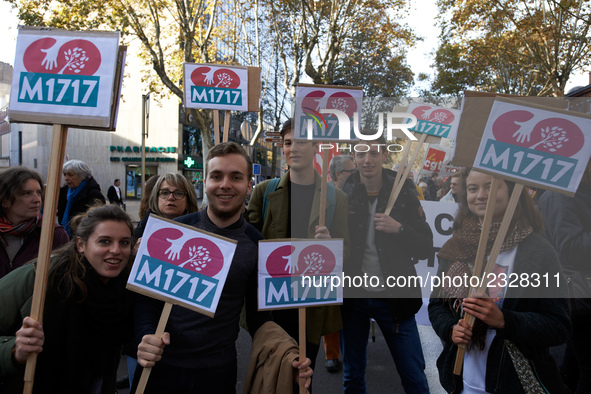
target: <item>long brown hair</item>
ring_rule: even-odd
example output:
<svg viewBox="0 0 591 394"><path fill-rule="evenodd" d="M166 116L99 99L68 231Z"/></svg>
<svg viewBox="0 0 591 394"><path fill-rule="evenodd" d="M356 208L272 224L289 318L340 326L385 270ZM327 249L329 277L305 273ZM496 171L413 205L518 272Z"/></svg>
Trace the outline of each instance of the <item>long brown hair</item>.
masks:
<svg viewBox="0 0 591 394"><path fill-rule="evenodd" d="M517 224L524 226L530 225L535 233L541 233L544 229L542 216L536 207L534 201L525 187L519 198L511 223L511 227ZM469 209L467 201L467 193L466 182L469 174L473 169L467 166L462 172L462 190L459 197L459 209L453 224L454 230L460 228L467 217L475 215ZM507 183L509 196L511 196L515 186L515 182L504 180L500 181Z"/></svg>
<svg viewBox="0 0 591 394"><path fill-rule="evenodd" d="M56 252L57 256L57 262L53 267L49 275L49 283L53 287L67 298L73 297L75 294L80 295L80 302L86 298L87 293L87 289L82 279L86 274L87 268L89 264L84 254L78 252L76 245L77 237L84 242L88 242L88 240L100 223L107 221L123 222L129 228L132 239L131 250L133 251L135 240L133 240L133 225L130 216L116 205L112 204L93 206L85 213L75 216L70 223L72 230L72 240L67 244ZM133 252L123 272L124 276L129 273L133 259Z"/></svg>

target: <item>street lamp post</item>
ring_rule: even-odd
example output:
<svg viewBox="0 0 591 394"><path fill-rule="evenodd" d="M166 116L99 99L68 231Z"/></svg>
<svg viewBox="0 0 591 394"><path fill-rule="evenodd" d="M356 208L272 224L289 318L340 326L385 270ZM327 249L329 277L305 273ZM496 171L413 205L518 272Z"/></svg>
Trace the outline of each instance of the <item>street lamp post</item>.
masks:
<svg viewBox="0 0 591 394"><path fill-rule="evenodd" d="M148 136L149 122L149 93L142 96L142 127L141 138L142 142L141 151L141 193L143 198L145 182L145 141Z"/></svg>

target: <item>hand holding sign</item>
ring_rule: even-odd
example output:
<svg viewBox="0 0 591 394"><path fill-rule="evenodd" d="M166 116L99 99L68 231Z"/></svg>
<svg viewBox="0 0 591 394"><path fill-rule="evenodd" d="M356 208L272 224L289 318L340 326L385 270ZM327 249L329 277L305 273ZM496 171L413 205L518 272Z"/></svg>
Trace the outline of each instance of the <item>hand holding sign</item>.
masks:
<svg viewBox="0 0 591 394"><path fill-rule="evenodd" d="M153 363L159 360L163 347L171 342L164 331L173 303L213 317L219 301L236 247L236 241L231 240L155 216L151 215L147 223L137 255L128 280L129 289L166 302L155 333L144 337L138 351L138 362L147 368L143 371L137 392L142 393L145 388Z"/></svg>

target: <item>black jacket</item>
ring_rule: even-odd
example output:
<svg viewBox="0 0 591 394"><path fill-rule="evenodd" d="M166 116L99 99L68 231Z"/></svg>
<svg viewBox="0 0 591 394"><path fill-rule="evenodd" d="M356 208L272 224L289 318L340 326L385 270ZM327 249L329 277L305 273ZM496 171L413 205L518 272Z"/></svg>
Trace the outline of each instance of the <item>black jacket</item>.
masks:
<svg viewBox="0 0 591 394"><path fill-rule="evenodd" d="M121 188L119 188L120 194L118 197L117 192L114 185L111 185L108 190L107 194L107 198L108 198L110 203L121 204L123 200L123 199Z"/></svg>
<svg viewBox="0 0 591 394"><path fill-rule="evenodd" d="M98 201L104 204L106 202L99 185L93 177L87 178L87 184L79 194L76 199L72 204L69 215L70 220L78 214L86 212L87 209ZM67 203L68 186L62 186L60 191L57 214L59 223L61 224Z"/></svg>
<svg viewBox="0 0 591 394"><path fill-rule="evenodd" d="M405 185L402 189L390 215L404 226L404 234L389 234L384 232L376 231L375 240L383 277L394 276L417 277L414 265L421 259L426 259L432 254L433 234L426 220L419 201L410 188ZM363 276L362 265L368 227L369 202L365 187L360 181L360 173L355 173L348 178L343 190L348 196L349 202L348 223L351 249L350 256L345 266L345 275L351 276L358 275ZM389 298L393 317L395 321L401 321L414 315L422 306L421 289L419 285L400 287L387 287L386 291L378 293L369 293L362 289L345 289L345 295L347 299L344 304L345 314L351 308L355 297L372 297ZM376 212L384 213L396 174L394 171L383 169L383 186L379 192Z"/></svg>
<svg viewBox="0 0 591 394"><path fill-rule="evenodd" d="M548 282L542 277L539 287L509 287L501 308L505 321L505 329L498 329L489 350L485 381L487 393L524 393L518 376L505 344L505 339L512 341L530 362L534 371L548 391L553 394L565 392L558 369L549 351L549 347L565 343L571 329L571 325L566 297L567 293L565 280L562 276L557 256L551 245L538 234L532 233L519 244L514 264L514 273L532 278L534 273L541 275L548 274ZM455 308L450 307L450 301L445 301L440 298L431 298L429 305L429 318L436 333L443 341L443 350L437 361L440 382L448 393L460 393L463 387L462 376L452 375L458 347L451 342L451 330L460 317ZM438 276L449 269L450 261L439 258ZM558 283L555 276L559 272Z"/></svg>

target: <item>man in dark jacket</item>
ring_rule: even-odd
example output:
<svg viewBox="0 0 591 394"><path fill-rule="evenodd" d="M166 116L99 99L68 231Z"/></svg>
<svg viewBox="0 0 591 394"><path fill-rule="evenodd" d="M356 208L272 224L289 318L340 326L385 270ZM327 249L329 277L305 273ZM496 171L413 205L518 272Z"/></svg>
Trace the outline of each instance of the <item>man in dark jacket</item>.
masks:
<svg viewBox="0 0 591 394"><path fill-rule="evenodd" d="M124 203L123 198L120 187L120 179L115 179L114 184L109 187L107 194L107 198L108 198L110 203L118 205L118 206L123 208L124 207Z"/></svg>
<svg viewBox="0 0 591 394"><path fill-rule="evenodd" d="M568 342L561 369L565 382L574 393L591 392L591 338L588 331L591 323L591 299L585 289L591 288L591 216L591 161L589 161L581 182L574 197L570 197L551 191L544 192L537 203L544 217L545 225L544 235L556 249L569 285L569 290L573 330Z"/></svg>
<svg viewBox="0 0 591 394"><path fill-rule="evenodd" d="M370 150L366 152L355 152L354 157L359 172L350 176L343 189L349 197L349 232L352 255L345 265L345 275L352 278L352 286L345 288L345 298L343 310L344 393L365 393L366 350L370 319L375 319L384 335L406 393L428 393L429 389L424 371L425 363L414 315L422 305L420 285L411 283L417 276L414 266L417 260L427 258L432 251L433 235L426 221L419 200L410 188L404 186L389 216L384 214L396 174L382 167L387 158L384 139L381 137L370 145ZM394 279L406 279L406 285L401 282ZM363 285L357 287L360 279Z"/></svg>
<svg viewBox="0 0 591 394"><path fill-rule="evenodd" d="M251 192L252 162L240 145L230 142L219 144L209 151L206 163L205 191L209 202L205 209L174 219L181 223L237 241L236 249L219 302L215 316L212 318L179 306L173 306L164 334L161 338L154 335L162 310L162 302L139 296L135 311L135 323L137 340L141 343L138 348L138 364L144 367L153 367L145 393L236 393L237 359L235 344L238 337L240 313L244 304L249 331L253 337L258 328L271 318L269 312L257 311L257 275L258 243L263 237L256 229L247 223L241 215L246 197ZM292 366L301 370L308 378L312 372L308 367L310 360L304 363L294 362ZM282 332L281 340L291 340L286 332ZM134 386L139 379L140 374L136 373Z"/></svg>

